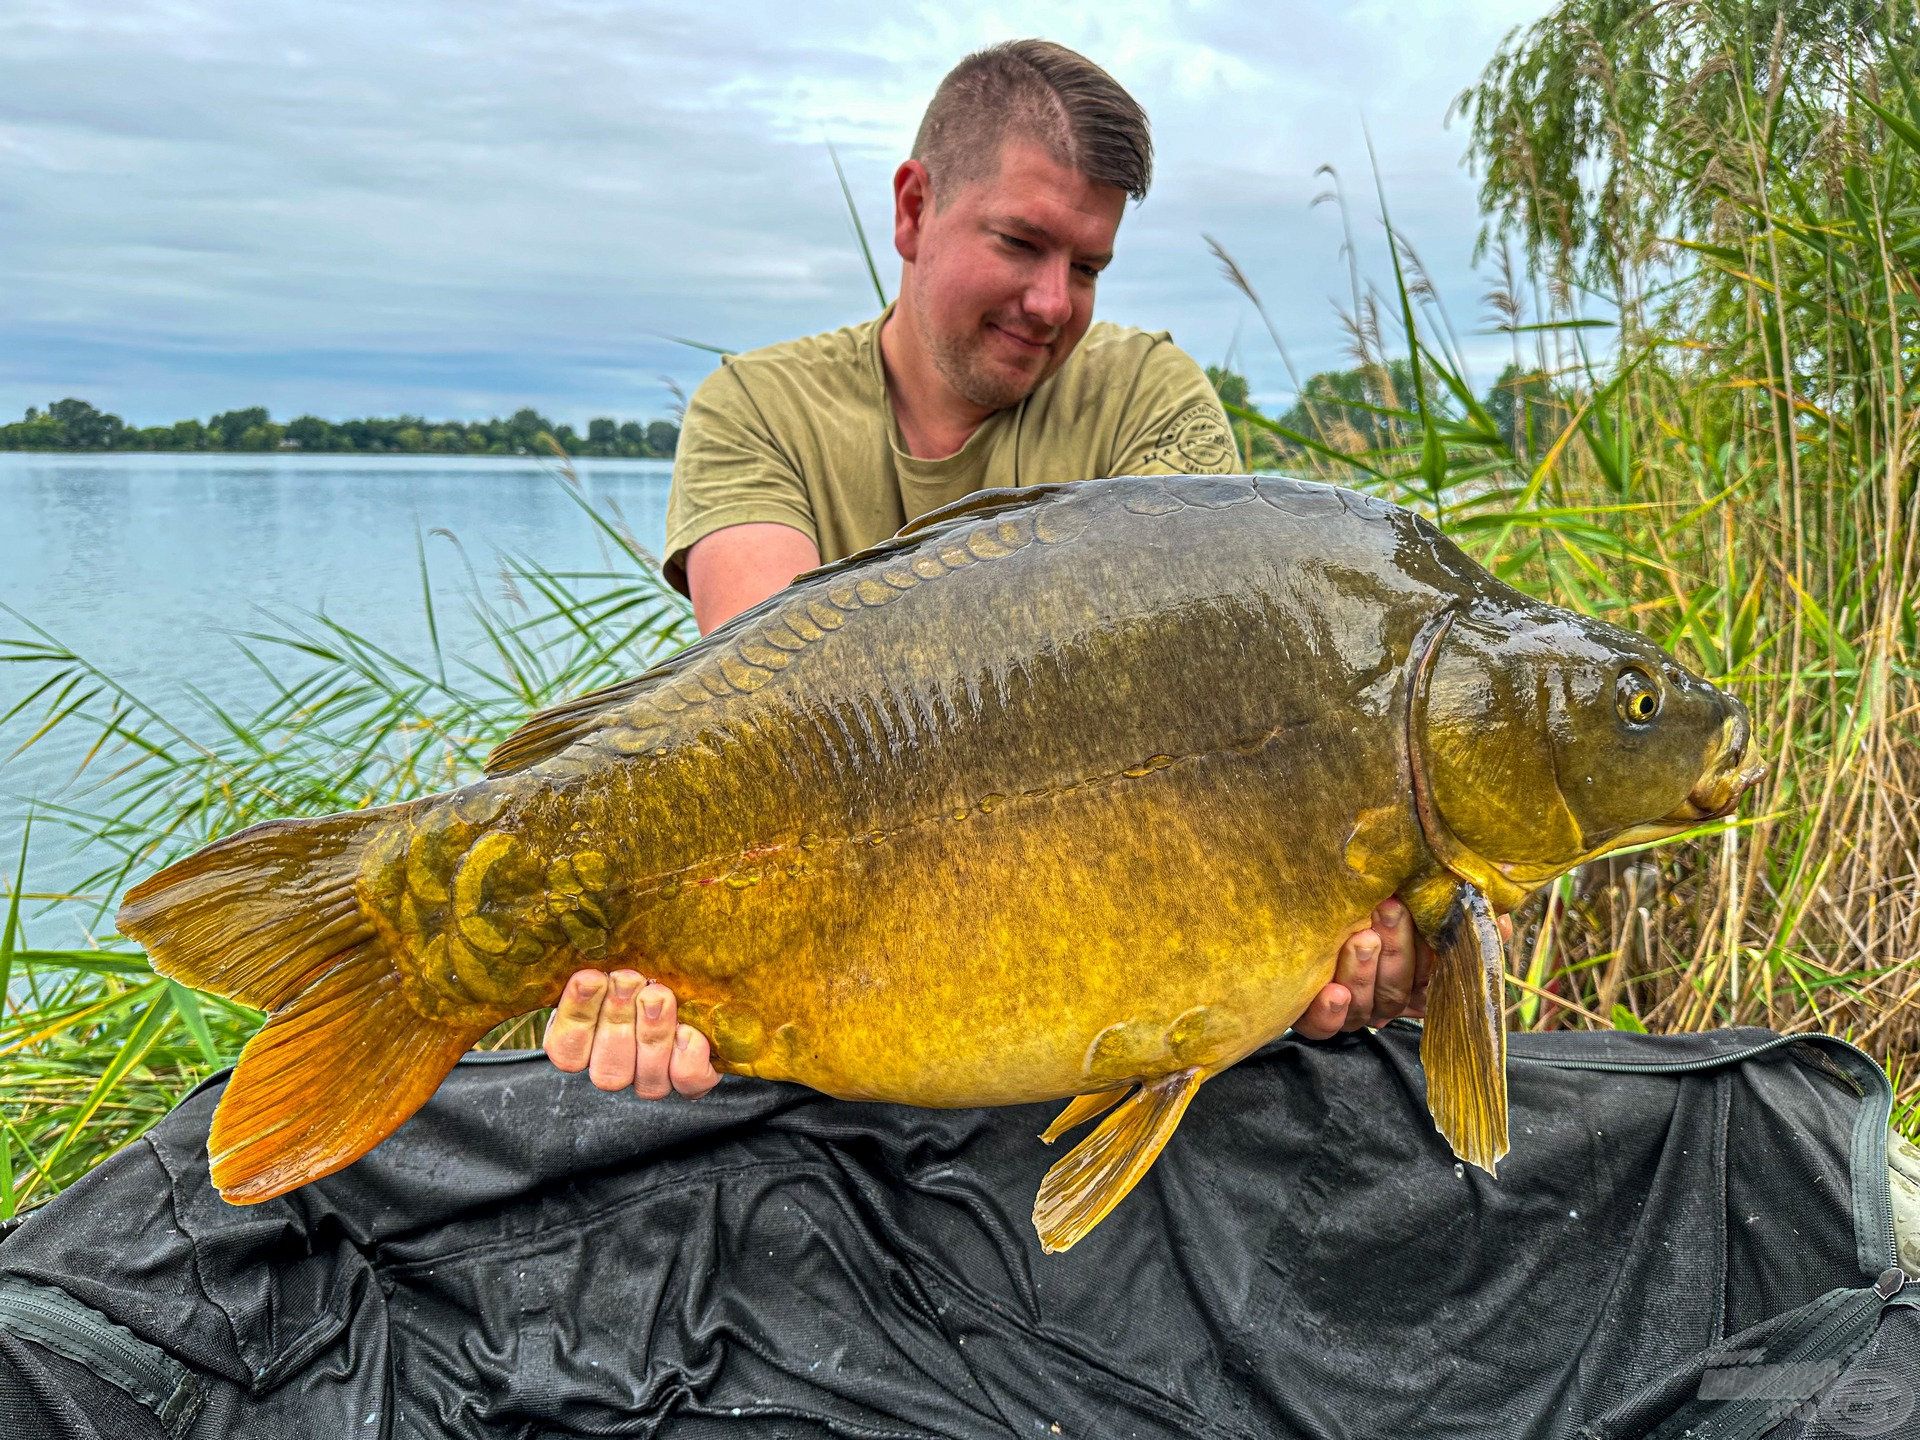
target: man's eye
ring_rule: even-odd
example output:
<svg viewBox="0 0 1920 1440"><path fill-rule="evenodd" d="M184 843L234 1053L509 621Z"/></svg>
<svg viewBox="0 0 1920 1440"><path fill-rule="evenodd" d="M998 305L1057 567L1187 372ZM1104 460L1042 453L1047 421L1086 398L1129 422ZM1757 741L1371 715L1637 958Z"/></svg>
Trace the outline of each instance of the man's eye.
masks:
<svg viewBox="0 0 1920 1440"><path fill-rule="evenodd" d="M1014 236L1000 233L999 238L1010 247L1025 251L1032 251L1035 247L1029 242Z"/></svg>

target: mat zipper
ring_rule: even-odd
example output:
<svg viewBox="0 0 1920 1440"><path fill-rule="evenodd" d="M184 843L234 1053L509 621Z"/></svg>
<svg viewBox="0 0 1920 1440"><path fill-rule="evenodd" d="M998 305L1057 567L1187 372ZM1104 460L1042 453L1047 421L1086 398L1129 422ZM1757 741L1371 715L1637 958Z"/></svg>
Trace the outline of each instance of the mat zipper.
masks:
<svg viewBox="0 0 1920 1440"><path fill-rule="evenodd" d="M204 1383L184 1365L63 1292L11 1276L0 1276L0 1326L80 1365L117 1387L152 1414L175 1440L186 1440L205 1396Z"/></svg>

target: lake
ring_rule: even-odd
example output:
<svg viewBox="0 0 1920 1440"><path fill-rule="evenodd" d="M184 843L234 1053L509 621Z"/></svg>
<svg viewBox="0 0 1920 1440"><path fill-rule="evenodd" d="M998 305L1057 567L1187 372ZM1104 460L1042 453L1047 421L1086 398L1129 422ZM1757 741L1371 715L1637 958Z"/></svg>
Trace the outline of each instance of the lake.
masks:
<svg viewBox="0 0 1920 1440"><path fill-rule="evenodd" d="M265 680L242 662L231 638L268 618L321 611L403 657L429 654L416 543L423 536L437 596L436 619L449 654L475 644L479 627L455 601L471 563L487 584L503 554L522 555L554 570L607 568L609 546L565 490L551 461L483 457L320 455L28 454L0 452L0 601L168 713L186 713L177 701L189 684L244 712L268 694ZM617 506L637 539L656 556L663 546L670 461L581 460L574 465L589 498ZM83 754L87 736L56 734L0 769L0 864L11 881L27 800L57 796ZM59 889L89 869L71 854L64 831L37 824L29 870L30 889ZM46 678L39 667L0 664L0 714ZM30 720L0 725L0 757L12 751L39 723L38 704ZM29 933L36 945L80 944L50 921ZM0 611L0 637L22 638L28 627Z"/></svg>

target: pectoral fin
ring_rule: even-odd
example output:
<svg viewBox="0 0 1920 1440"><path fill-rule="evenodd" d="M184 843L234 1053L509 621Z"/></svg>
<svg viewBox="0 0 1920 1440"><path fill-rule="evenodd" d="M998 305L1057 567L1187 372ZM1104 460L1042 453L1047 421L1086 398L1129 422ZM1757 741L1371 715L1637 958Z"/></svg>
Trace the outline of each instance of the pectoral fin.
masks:
<svg viewBox="0 0 1920 1440"><path fill-rule="evenodd" d="M1429 1108L1436 1125L1460 1158L1493 1174L1498 1160L1508 1152L1508 1112L1505 1067L1506 1039L1504 1024L1504 946L1484 896L1472 886L1460 885L1442 921L1429 938L1436 958L1429 982L1421 1057L1427 1083Z"/></svg>
<svg viewBox="0 0 1920 1440"><path fill-rule="evenodd" d="M1075 1097L1039 1137L1043 1143L1051 1144L1069 1131L1110 1109L1127 1095L1130 1086L1122 1086L1114 1089Z"/></svg>
<svg viewBox="0 0 1920 1440"><path fill-rule="evenodd" d="M1045 1174L1032 1216L1044 1250L1053 1253L1066 1250L1092 1230L1145 1174L1175 1129L1208 1071L1197 1066L1143 1085L1089 1135ZM1081 1120L1096 1112L1091 1102L1107 1099L1107 1095L1077 1099L1067 1112L1085 1105ZM1066 1114L1051 1129L1061 1129Z"/></svg>

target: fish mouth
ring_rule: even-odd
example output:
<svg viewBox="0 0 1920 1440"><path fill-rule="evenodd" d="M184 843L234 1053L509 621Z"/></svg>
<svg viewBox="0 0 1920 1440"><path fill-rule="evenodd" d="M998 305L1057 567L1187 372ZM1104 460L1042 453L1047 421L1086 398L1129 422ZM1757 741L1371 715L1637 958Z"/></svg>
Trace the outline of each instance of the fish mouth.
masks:
<svg viewBox="0 0 1920 1440"><path fill-rule="evenodd" d="M1746 792L1765 776L1769 768L1765 761L1755 758L1739 769L1703 779L1689 794L1685 802L1666 818L1670 822L1694 824L1727 817L1735 811Z"/></svg>
<svg viewBox="0 0 1920 1440"><path fill-rule="evenodd" d="M1669 824L1690 825L1723 818L1733 813L1744 794L1762 779L1769 768L1764 758L1748 754L1750 731L1744 707L1736 705L1723 726L1719 756L1689 793L1686 799L1664 822Z"/></svg>

